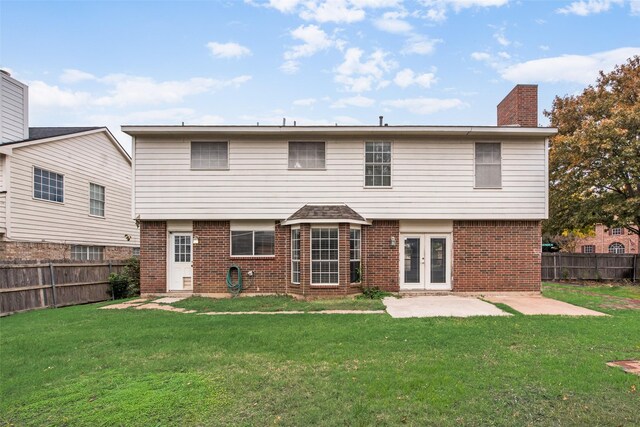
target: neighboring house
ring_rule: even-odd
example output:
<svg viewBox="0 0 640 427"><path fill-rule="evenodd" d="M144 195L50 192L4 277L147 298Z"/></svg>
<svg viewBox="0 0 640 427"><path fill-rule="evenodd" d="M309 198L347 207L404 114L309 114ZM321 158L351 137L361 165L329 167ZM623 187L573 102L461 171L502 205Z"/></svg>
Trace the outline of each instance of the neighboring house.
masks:
<svg viewBox="0 0 640 427"><path fill-rule="evenodd" d="M391 291L436 290L462 292L508 291L539 291L541 272L541 221L547 217L547 140L557 130L537 127L537 85L518 85L498 107L499 126L385 126L322 126L123 126L122 130L133 137L134 178L134 211L141 224L141 289L143 294L178 292L219 295L227 292L227 273L232 265L240 266L247 293L283 293L307 296L346 295L360 292L360 286L376 286Z"/></svg>
<svg viewBox="0 0 640 427"><path fill-rule="evenodd" d="M595 235L576 240L575 245L575 253L600 253L623 254L636 254L640 253L640 236L630 232L626 228L618 227L608 228L602 224L596 224L595 229Z"/></svg>
<svg viewBox="0 0 640 427"><path fill-rule="evenodd" d="M139 246L139 232L131 214L131 158L105 127L28 127L28 88L2 71L1 76L0 189L0 261L116 260L130 257Z"/></svg>

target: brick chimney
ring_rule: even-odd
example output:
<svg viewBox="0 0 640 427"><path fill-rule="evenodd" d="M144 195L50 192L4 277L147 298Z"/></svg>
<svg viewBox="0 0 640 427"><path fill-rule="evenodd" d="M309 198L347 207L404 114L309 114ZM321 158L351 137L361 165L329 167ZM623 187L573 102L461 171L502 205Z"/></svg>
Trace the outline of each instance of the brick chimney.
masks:
<svg viewBox="0 0 640 427"><path fill-rule="evenodd" d="M497 126L511 126L534 127L538 126L538 85L531 85L517 84L511 91L497 106Z"/></svg>

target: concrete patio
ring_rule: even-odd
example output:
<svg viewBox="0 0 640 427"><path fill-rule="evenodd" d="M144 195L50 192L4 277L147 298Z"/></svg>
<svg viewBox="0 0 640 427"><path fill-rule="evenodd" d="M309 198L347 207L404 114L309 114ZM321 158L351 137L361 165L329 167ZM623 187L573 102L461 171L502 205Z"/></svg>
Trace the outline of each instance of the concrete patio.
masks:
<svg viewBox="0 0 640 427"><path fill-rule="evenodd" d="M482 301L474 297L447 295L441 296L424 296L401 298L388 297L383 299L388 314L395 318L426 317L461 317L484 316L511 316L511 314L504 312L492 304Z"/></svg>

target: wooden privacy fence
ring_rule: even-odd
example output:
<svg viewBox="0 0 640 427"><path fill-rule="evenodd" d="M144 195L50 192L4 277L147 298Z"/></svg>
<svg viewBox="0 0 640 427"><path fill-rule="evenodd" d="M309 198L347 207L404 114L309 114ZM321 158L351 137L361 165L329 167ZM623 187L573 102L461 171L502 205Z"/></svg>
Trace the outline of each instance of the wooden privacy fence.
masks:
<svg viewBox="0 0 640 427"><path fill-rule="evenodd" d="M0 264L0 316L21 311L47 307L57 307L108 300L112 298L108 291L108 277L111 272L120 272L124 266L125 262L104 262L100 263L65 264L61 263L35 264Z"/></svg>
<svg viewBox="0 0 640 427"><path fill-rule="evenodd" d="M556 253L542 253L542 280L621 280L625 279L635 281L640 278L640 256L632 254L583 254L563 253L560 252Z"/></svg>

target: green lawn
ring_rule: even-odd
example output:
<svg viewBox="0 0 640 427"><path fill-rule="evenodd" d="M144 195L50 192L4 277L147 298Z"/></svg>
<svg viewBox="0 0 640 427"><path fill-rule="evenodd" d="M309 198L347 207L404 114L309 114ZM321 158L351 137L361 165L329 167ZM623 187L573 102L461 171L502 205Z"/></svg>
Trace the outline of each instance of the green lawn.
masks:
<svg viewBox="0 0 640 427"><path fill-rule="evenodd" d="M566 318L554 316L526 316L469 318L393 319L386 315L203 316L147 310L97 310L98 304L24 313L0 319L0 424L15 425L367 425L593 425L632 426L640 424L640 377L604 365L609 360L640 358L640 310L607 310L612 316L604 318ZM544 293L567 300L579 299L596 307L601 297L563 290L563 286L547 285Z"/></svg>
<svg viewBox="0 0 640 427"><path fill-rule="evenodd" d="M303 311L307 312L311 311L332 310L384 310L384 304L378 299L343 298L339 299L297 300L292 297L282 296L259 296L255 297L243 297L231 299L216 299L201 297L192 297L170 305L175 307L179 307L200 312L228 312L251 311L277 312L278 311Z"/></svg>

